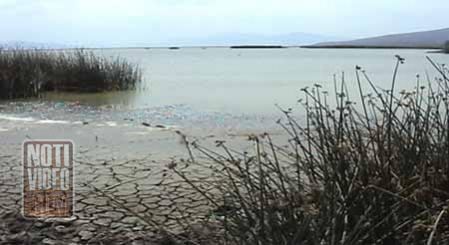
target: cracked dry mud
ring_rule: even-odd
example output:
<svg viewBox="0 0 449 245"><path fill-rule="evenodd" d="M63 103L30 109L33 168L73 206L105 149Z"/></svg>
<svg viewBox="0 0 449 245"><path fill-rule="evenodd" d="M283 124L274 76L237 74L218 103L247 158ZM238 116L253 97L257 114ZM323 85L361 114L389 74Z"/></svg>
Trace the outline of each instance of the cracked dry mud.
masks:
<svg viewBox="0 0 449 245"><path fill-rule="evenodd" d="M75 167L75 217L70 220L25 220L20 216L21 202L22 169L20 156L4 154L8 152L17 152L18 149L4 149L9 146L2 146L3 150L0 154L0 243L59 244L81 244L101 242L131 244L152 244L160 237L161 231L173 234L178 234L185 230L184 224L193 224L204 219L210 210L208 201L201 196L180 178L175 176L165 167L166 163L156 162L148 158L133 160L95 160L80 156L76 158ZM201 171L197 168L196 173L201 177Z"/></svg>

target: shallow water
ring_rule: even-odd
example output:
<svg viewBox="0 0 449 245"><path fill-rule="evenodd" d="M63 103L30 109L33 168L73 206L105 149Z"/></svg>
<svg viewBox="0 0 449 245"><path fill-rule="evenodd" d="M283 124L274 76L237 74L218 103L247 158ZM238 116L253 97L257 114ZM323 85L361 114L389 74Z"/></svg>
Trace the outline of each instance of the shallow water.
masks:
<svg viewBox="0 0 449 245"><path fill-rule="evenodd" d="M355 66L358 65L365 69L375 84L383 88L390 87L395 61L394 55L398 54L405 58L405 64L401 65L398 78L397 89L412 89L416 84L416 75L421 74L423 78L427 70L432 78L437 74L425 57L429 56L439 63L449 63L449 55L429 53L425 50L316 49L289 48L285 49L262 49L234 50L226 48L187 48L178 50L158 49L114 49L94 50L103 56L119 56L139 65L143 71L145 79L142 87L147 89L134 92L117 92L98 94L47 94L43 100L39 100L41 106L25 106L23 110L15 108L8 112L25 116L30 114L41 119L64 120L72 116L73 120L94 119L99 113L98 108L109 109L100 111L105 120L122 120L127 118L164 124L208 126L213 125L220 127L232 124L236 127L254 127L255 124L264 127L272 124L279 113L274 104L284 107L294 106L301 96L300 89L318 83L322 84L326 90L332 91L334 73L341 79L341 73L345 71L345 77L349 90L358 96L355 77ZM72 102L79 104L81 109L74 111L64 108Z"/></svg>
<svg viewBox="0 0 449 245"><path fill-rule="evenodd" d="M123 103L138 107L171 105L176 104L185 104L201 110L209 110L234 113L269 113L274 110L275 103L287 106L294 104L300 95L300 88L318 83L332 87L333 75L345 72L348 83L355 85L354 69L357 64L365 69L377 85L386 88L390 86L395 60L394 55L398 54L405 58L407 62L400 68L398 87L412 89L415 84L416 74L423 74L427 70L433 73L433 69L424 57L428 55L441 63L449 63L449 56L442 54L430 54L425 50L381 50L359 49L302 49L298 48L280 49L261 49L235 50L224 48L210 48L208 49L185 49L175 50L159 49L137 50L105 50L99 51L102 55L111 56L118 55L139 64L144 71L147 85L150 89L147 93L141 93L135 94L123 93L116 97L108 96L102 97L106 103Z"/></svg>

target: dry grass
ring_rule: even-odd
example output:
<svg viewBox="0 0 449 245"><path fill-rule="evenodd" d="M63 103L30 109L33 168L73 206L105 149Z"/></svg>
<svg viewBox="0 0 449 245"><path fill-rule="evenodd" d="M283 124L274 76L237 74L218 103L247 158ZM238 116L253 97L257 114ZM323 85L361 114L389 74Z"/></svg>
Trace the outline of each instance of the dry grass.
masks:
<svg viewBox="0 0 449 245"><path fill-rule="evenodd" d="M433 80L417 80L415 90L396 93L395 86L396 76L404 59L398 56L393 81L389 91L380 91L360 67L356 67L357 81L360 91L357 102L349 100L345 80L335 83L334 99L318 85L310 89L303 89L304 96L300 103L306 116L304 123L299 123L294 117L293 110L282 110L286 117L278 122L291 137L286 147L274 144L268 134L251 136L249 140L255 146L252 152L241 152L230 149L222 142L217 142L218 151L206 148L195 142L184 140L191 156L189 160L170 165L172 171L189 183L193 190L210 200L211 213L224 229L222 244L441 244L449 242L449 220L446 212L449 199L449 83L448 70L429 59L441 76ZM203 165L213 170L211 177L217 184L212 190L195 181L187 166ZM369 92L362 90L362 83L367 83L373 90ZM337 108L330 107L331 98L338 104Z"/></svg>

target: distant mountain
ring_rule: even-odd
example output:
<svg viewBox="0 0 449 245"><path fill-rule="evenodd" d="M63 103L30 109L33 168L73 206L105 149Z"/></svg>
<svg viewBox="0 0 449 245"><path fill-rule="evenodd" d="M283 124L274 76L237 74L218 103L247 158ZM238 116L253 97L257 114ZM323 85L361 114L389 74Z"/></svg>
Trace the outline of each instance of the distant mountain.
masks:
<svg viewBox="0 0 449 245"><path fill-rule="evenodd" d="M433 48L442 48L445 42L449 40L449 28L445 28L447 29L442 29L429 31L400 34L388 35L376 37L360 39L350 41L334 42L327 42L319 43L312 45L303 47L316 48Z"/></svg>
<svg viewBox="0 0 449 245"><path fill-rule="evenodd" d="M273 45L296 46L308 44L312 44L318 42L325 42L332 41L341 40L341 38L334 37L315 34L296 32L298 33L291 33L275 35L256 34L240 33L230 33L210 36L206 38L195 38L191 39L179 40L175 42L171 42L170 46L224 46L247 45Z"/></svg>
<svg viewBox="0 0 449 245"><path fill-rule="evenodd" d="M57 49L70 48L70 46L66 45L59 44L53 43L43 43L35 42L15 41L7 41L1 42L0 40L0 48L9 49L19 48L20 49Z"/></svg>

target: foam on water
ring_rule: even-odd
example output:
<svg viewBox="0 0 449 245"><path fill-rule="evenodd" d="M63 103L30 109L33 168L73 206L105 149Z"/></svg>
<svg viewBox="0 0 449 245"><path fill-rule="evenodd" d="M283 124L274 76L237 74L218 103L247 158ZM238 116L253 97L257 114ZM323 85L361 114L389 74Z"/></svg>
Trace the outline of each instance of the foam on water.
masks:
<svg viewBox="0 0 449 245"><path fill-rule="evenodd" d="M0 114L0 120L2 120L14 122L21 122L35 124L67 124L80 125L84 123L80 121L72 121L62 120L42 119L38 119L31 117L20 117L20 116L4 114ZM95 126L106 126L113 127L117 126L117 122L108 121L110 122L106 122L106 124L98 124ZM0 131L8 131L5 129L1 130Z"/></svg>
<svg viewBox="0 0 449 245"><path fill-rule="evenodd" d="M70 122L69 121L57 120L39 120L35 123L42 124L70 124Z"/></svg>
<svg viewBox="0 0 449 245"><path fill-rule="evenodd" d="M107 126L113 127L117 126L117 123L115 122L109 121L105 123Z"/></svg>
<svg viewBox="0 0 449 245"><path fill-rule="evenodd" d="M36 120L30 117L20 117L3 114L0 114L0 120L16 121L31 122L35 121Z"/></svg>
<svg viewBox="0 0 449 245"><path fill-rule="evenodd" d="M0 120L14 121L19 122L27 122L41 124L70 124L70 122L69 121L57 120L50 120L48 119L38 120L34 118L30 117L19 117L14 115L0 114Z"/></svg>

